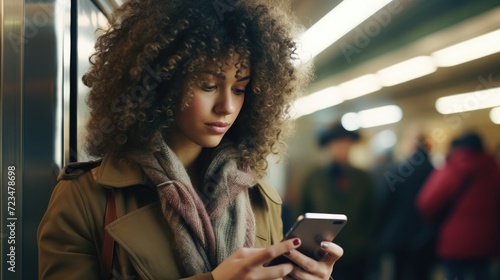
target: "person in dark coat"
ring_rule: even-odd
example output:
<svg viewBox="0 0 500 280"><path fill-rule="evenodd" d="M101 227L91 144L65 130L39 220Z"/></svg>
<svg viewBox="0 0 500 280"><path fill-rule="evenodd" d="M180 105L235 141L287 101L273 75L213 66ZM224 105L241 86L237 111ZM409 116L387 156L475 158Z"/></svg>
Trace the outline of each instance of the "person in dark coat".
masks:
<svg viewBox="0 0 500 280"><path fill-rule="evenodd" d="M500 169L494 158L484 150L482 140L477 133L467 133L453 141L450 153L443 167L433 172L418 197L418 207L424 218L430 221L437 217L447 202L454 202L449 209L446 220L442 222L438 230L436 253L441 260L447 279L462 280L470 273L475 280L491 280L490 267L492 260L500 255Z"/></svg>
<svg viewBox="0 0 500 280"><path fill-rule="evenodd" d="M411 139L409 154L402 160L394 162L383 174L384 179L381 187L387 191L381 211L381 222L377 252L384 256L389 256L393 260L395 279L402 280L429 280L434 262L433 243L433 231L422 219L415 204L416 197L425 181L434 169L429 157L429 145L424 135L419 134Z"/></svg>

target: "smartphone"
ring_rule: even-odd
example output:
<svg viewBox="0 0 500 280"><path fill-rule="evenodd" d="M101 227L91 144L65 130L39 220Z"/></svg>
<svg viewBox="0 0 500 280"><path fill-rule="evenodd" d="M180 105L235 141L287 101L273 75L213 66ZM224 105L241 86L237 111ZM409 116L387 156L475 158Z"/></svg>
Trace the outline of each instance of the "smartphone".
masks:
<svg viewBox="0 0 500 280"><path fill-rule="evenodd" d="M322 241L332 242L337 235L341 230L347 221L346 215L342 214L316 213L306 213L299 216L294 224L286 234L283 240L299 237L301 240L301 245L296 249L306 255L317 260L321 260L324 256L320 246ZM290 262L290 260L283 256L281 256L271 261L267 266L277 265L286 262Z"/></svg>

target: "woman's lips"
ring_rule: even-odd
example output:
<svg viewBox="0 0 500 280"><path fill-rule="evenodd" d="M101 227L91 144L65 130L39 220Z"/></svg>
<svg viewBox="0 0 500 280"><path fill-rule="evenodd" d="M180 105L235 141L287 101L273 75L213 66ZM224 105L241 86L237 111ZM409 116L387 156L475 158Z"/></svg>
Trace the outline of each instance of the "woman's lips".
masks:
<svg viewBox="0 0 500 280"><path fill-rule="evenodd" d="M206 125L209 129L211 131L217 134L221 134L225 133L228 129L229 127L229 123L223 122L215 122L211 123L207 123Z"/></svg>

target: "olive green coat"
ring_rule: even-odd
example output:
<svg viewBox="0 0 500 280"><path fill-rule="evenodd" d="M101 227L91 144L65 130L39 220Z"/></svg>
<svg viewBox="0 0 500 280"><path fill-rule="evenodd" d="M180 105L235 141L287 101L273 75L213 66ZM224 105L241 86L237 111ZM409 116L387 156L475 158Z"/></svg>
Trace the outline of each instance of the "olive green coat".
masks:
<svg viewBox="0 0 500 280"><path fill-rule="evenodd" d="M39 279L104 279L101 250L106 202L109 188L114 188L115 199L118 219L108 225L106 229L115 241L115 251L112 273L114 279L145 279L158 280L181 279L179 264L175 255L172 232L162 214L161 207L156 190L148 184L146 177L138 167L119 162L109 157L105 157L101 164L84 163L70 165L61 171L46 212L38 228L39 266ZM282 237L281 208L281 198L270 186L260 183L249 190L256 223L256 247L267 247L280 241ZM183 279L213 280L210 272Z"/></svg>

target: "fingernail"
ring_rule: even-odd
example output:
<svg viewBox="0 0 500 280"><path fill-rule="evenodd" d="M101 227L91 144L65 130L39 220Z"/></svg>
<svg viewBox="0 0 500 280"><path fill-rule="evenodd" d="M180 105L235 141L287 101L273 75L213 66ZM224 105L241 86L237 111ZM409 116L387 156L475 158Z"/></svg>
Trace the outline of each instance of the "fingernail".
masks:
<svg viewBox="0 0 500 280"><path fill-rule="evenodd" d="M293 240L293 244L296 246L299 246L300 244L300 240L301 239L297 238Z"/></svg>
<svg viewBox="0 0 500 280"><path fill-rule="evenodd" d="M326 242L322 242L321 244L321 248L324 248L325 249L329 247L329 244Z"/></svg>
<svg viewBox="0 0 500 280"><path fill-rule="evenodd" d="M286 252L285 254L284 252L284 255L289 256L290 254L290 252Z"/></svg>

